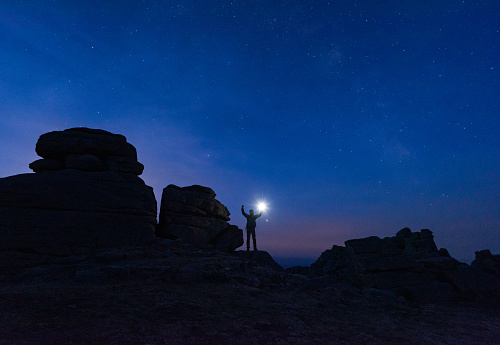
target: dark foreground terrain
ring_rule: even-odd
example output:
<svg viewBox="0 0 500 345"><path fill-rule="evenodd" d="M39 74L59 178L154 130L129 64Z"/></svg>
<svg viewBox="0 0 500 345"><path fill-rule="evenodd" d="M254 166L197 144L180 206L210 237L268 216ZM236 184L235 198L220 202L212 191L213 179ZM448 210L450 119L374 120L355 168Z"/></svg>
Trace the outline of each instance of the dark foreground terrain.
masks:
<svg viewBox="0 0 500 345"><path fill-rule="evenodd" d="M48 261L44 264L28 269L2 271L0 291L0 344L227 344L500 344L500 308L494 305L462 304L416 304L375 289L360 290L344 284L327 284L320 279L310 279L300 275L293 275L255 263L250 254L233 255L175 247L170 243L165 242L153 248L131 248Z"/></svg>

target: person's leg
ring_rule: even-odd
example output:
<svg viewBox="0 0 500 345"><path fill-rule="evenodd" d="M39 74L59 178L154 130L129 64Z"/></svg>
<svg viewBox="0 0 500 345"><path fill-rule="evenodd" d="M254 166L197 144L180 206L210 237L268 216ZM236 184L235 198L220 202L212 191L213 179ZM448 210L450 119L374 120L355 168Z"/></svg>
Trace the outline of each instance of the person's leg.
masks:
<svg viewBox="0 0 500 345"><path fill-rule="evenodd" d="M253 237L253 247L255 251L257 250L256 241L256 233L254 228L252 233Z"/></svg>
<svg viewBox="0 0 500 345"><path fill-rule="evenodd" d="M246 240L247 247L247 251L249 251L250 247L250 233L251 233L250 229L247 229L247 242Z"/></svg>

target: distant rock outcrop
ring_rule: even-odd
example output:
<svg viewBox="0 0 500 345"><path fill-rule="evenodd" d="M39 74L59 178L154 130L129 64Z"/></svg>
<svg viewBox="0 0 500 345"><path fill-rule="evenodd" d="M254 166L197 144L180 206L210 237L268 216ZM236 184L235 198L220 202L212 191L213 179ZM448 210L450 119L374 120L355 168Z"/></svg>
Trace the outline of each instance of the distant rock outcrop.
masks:
<svg viewBox="0 0 500 345"><path fill-rule="evenodd" d="M471 264L472 266L477 268L487 273L492 274L500 278L500 255L493 255L490 250L483 250L475 252L475 260Z"/></svg>
<svg viewBox="0 0 500 345"><path fill-rule="evenodd" d="M168 185L163 191L158 225L156 233L158 237L175 239L180 238L185 242L195 247L204 249L211 248L221 251L230 252L243 245L243 231L236 226L228 224L230 214L225 206L215 199L216 194L211 188L195 185L182 188L174 185Z"/></svg>
<svg viewBox="0 0 500 345"><path fill-rule="evenodd" d="M23 265L31 261L38 261L43 255L52 256L64 256L103 248L150 243L154 240L154 231L156 223L156 202L152 188L146 185L137 175L142 173L142 165L137 161L135 148L126 141L125 137L100 130L84 128L74 128L59 132L51 132L41 136L36 146L37 153L45 158L29 164L31 168L38 173L17 175L0 179L0 265Z"/></svg>
<svg viewBox="0 0 500 345"><path fill-rule="evenodd" d="M445 249L438 250L434 242L432 232L426 229L419 232L412 232L407 228L403 228L393 237L381 238L374 236L366 238L349 240L345 242L345 247L335 246L330 250L323 252L316 262L312 264L308 274L315 277L325 275L332 277L337 281L347 281L357 286L393 291L397 294L412 300L425 301L478 300L493 299L500 302L500 279L494 275L498 267L495 263L495 257L485 252L476 253L477 260L472 266L461 263L451 257ZM289 271L297 272L297 268Z"/></svg>

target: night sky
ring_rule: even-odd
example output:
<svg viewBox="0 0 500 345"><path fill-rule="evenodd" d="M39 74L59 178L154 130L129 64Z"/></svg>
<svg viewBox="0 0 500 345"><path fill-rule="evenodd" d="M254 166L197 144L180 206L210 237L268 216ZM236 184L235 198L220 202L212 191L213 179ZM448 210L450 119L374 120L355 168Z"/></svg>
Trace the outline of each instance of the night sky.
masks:
<svg viewBox="0 0 500 345"><path fill-rule="evenodd" d="M183 186L198 184L211 187L231 213L231 223L244 229L245 219L239 211L243 203L248 211L258 199L266 199L272 208L257 222L257 246L275 256L318 257L321 252L350 239L371 236L392 236L404 226L416 231L426 227L434 232L437 247L446 247L452 256L467 263L474 259L474 251L488 248L500 254L500 3L496 1L311 1L293 0L79 1L0 1L0 178L30 171L28 164L38 158L34 150L39 135L50 131L83 126L122 134L137 148L139 161L146 166L141 178L154 189L159 204L163 187L172 184Z"/></svg>

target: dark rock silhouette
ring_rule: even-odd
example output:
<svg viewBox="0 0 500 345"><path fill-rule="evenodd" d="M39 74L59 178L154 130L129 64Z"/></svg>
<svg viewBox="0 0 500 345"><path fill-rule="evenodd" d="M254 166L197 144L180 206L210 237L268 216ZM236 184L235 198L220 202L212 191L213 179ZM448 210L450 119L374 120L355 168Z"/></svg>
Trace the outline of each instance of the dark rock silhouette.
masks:
<svg viewBox="0 0 500 345"><path fill-rule="evenodd" d="M154 277L166 282L179 284L220 283L241 284L252 289L282 289L288 291L315 291L397 300L400 295L407 300L425 302L472 301L495 304L500 302L500 257L487 250L477 252L472 266L457 262L445 248L437 249L432 232L426 228L416 233L405 227L393 237L381 238L374 236L346 241L344 246L335 246L325 252L309 267L297 267L285 270L266 251L235 251L243 242L243 230L228 223L230 214L227 208L215 198L216 194L211 188L195 185L183 188L169 184L163 191L159 222L156 226L156 201L152 190L138 176L144 168L137 160L136 150L123 136L89 128L74 128L41 135L35 150L44 158L29 164L36 174L23 174L0 179L0 279L6 279L8 273L17 272L13 279L32 283L36 279L67 279L67 269L75 283L96 284Z"/></svg>
<svg viewBox="0 0 500 345"><path fill-rule="evenodd" d="M472 266L477 268L487 273L492 274L500 278L500 255L493 255L490 250L483 250L475 252L475 260L471 264Z"/></svg>
<svg viewBox="0 0 500 345"><path fill-rule="evenodd" d="M458 300L477 301L500 301L500 279L496 272L498 262L495 257L486 251L476 253L477 259L472 266L461 263L451 257L446 249L438 250L434 242L432 232L426 229L419 232L412 232L407 228L403 228L393 237L381 238L374 236L366 238L349 240L345 242L345 247L335 246L321 254L317 261L305 272L303 268L286 269L289 273L305 273L311 277L317 277L326 276L330 277L329 282L347 282L361 288L373 288L383 290L389 290L410 300L430 302L438 302Z"/></svg>
<svg viewBox="0 0 500 345"><path fill-rule="evenodd" d="M255 264L259 266L267 267L279 272L284 272L284 270L272 257L267 251L235 251L234 255L242 259L244 263Z"/></svg>
<svg viewBox="0 0 500 345"><path fill-rule="evenodd" d="M26 265L41 260L45 256L63 256L110 247L145 244L154 241L154 230L156 223L156 202L152 188L148 186L136 175L142 172L142 164L137 162L135 148L127 142L124 136L112 134L106 131L83 128L77 128L58 132L53 132L42 135L37 144L37 152L46 158L32 163L31 167L40 173L18 175L0 179L0 265Z"/></svg>
<svg viewBox="0 0 500 345"><path fill-rule="evenodd" d="M242 230L235 226L228 223L230 214L225 206L215 199L216 194L213 190L207 187L196 185L185 187L179 187L174 185L170 185L163 189L159 219L159 221L156 232L157 236L163 238L180 239L194 247L205 249L214 249L226 252L230 252L243 245L243 234Z"/></svg>
<svg viewBox="0 0 500 345"><path fill-rule="evenodd" d="M54 131L41 135L36 145L36 153L44 158L30 163L30 168L36 172L40 172L67 169L74 169L89 172L107 170L138 175L142 174L144 168L142 164L137 161L137 153L135 147L126 141L126 139L123 135L115 134L99 129L81 128L73 128L62 131Z"/></svg>
<svg viewBox="0 0 500 345"><path fill-rule="evenodd" d="M324 251L316 261L310 266L312 275L317 276L326 275L335 276L339 279L346 280L350 279L353 272L351 266L351 258L346 247L334 245L332 249ZM301 270L303 275L304 271ZM298 270L297 273L301 273Z"/></svg>

